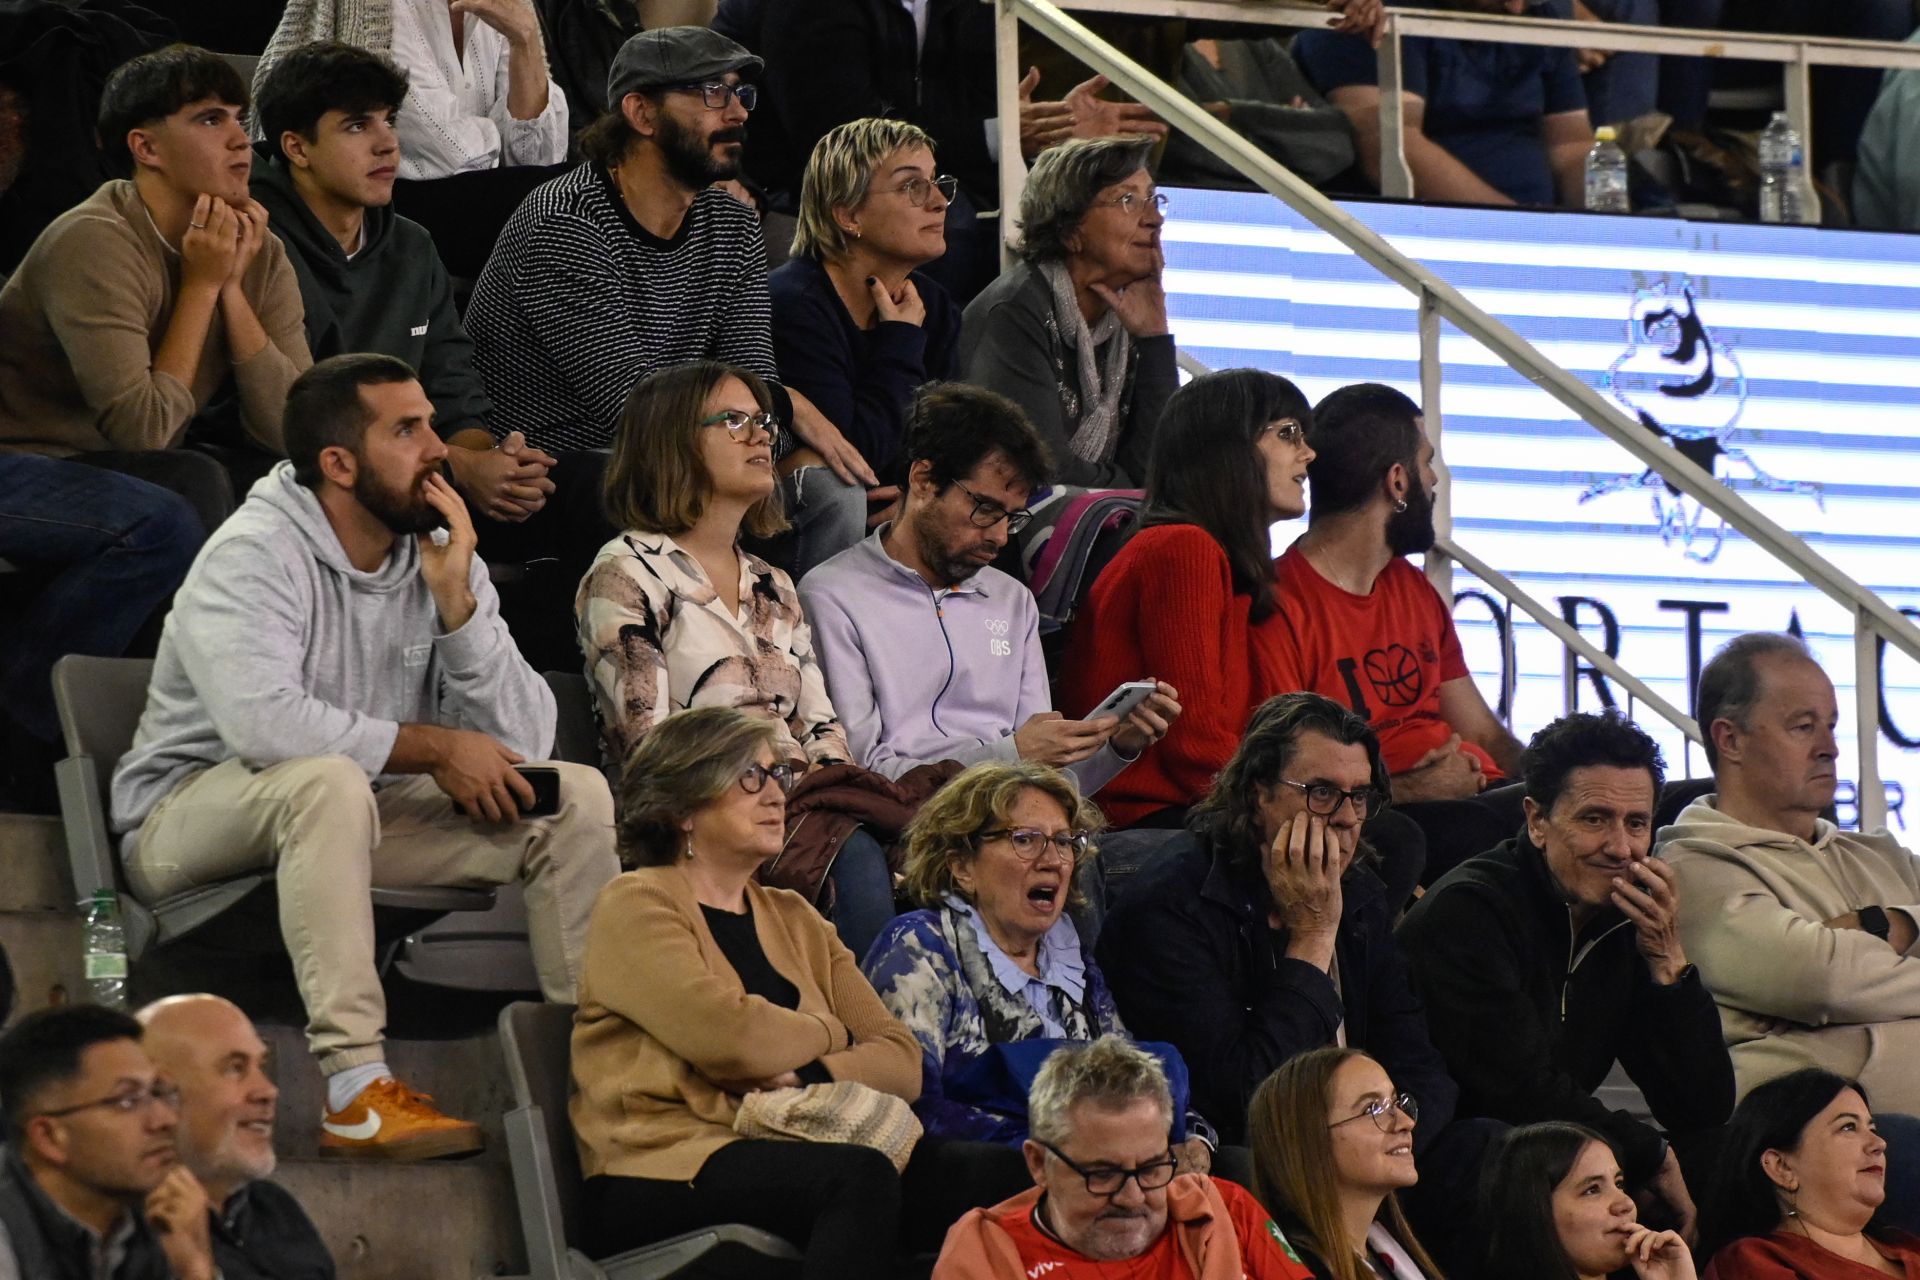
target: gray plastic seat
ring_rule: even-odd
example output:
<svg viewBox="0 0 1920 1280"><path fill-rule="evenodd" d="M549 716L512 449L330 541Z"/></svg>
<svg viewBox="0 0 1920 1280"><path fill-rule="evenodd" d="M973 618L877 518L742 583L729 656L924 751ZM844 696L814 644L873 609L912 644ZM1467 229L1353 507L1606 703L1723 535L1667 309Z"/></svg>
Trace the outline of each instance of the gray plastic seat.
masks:
<svg viewBox="0 0 1920 1280"><path fill-rule="evenodd" d="M531 1280L653 1280L691 1270L704 1277L792 1275L801 1257L784 1239L740 1223L707 1227L597 1261L573 1245L582 1235L582 1178L567 1108L571 1091L570 1052L573 1006L521 1002L507 1005L499 1015L500 1040L516 1105L503 1118Z"/></svg>
<svg viewBox="0 0 1920 1280"><path fill-rule="evenodd" d="M200 930L255 895L271 893L273 874L270 867L202 886L149 903L136 899L123 879L116 840L109 830L109 787L115 767L131 745L146 703L153 663L147 660L68 655L54 664L52 684L67 755L54 767L75 894L84 903L99 888L113 889L119 897L130 958ZM494 904L492 890L446 887L375 887L370 894L376 911L415 927L425 918L457 911L485 911ZM270 912L254 937L278 944L278 928Z"/></svg>
<svg viewBox="0 0 1920 1280"><path fill-rule="evenodd" d="M555 738L552 753L553 759L598 767L600 763L600 742L591 691L584 676L579 673L548 670L542 676L555 696L557 717Z"/></svg>

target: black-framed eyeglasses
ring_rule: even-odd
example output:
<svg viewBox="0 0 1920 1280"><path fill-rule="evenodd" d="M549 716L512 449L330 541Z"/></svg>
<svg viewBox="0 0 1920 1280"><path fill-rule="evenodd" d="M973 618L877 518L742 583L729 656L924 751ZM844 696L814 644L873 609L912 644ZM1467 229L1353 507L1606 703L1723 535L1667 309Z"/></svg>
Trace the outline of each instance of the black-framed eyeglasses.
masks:
<svg viewBox="0 0 1920 1280"><path fill-rule="evenodd" d="M1132 1168L1101 1164L1085 1166L1078 1163L1050 1143L1042 1141L1038 1144L1083 1178L1089 1194L1110 1198L1120 1193L1129 1179L1134 1180L1142 1191L1156 1190L1168 1185L1177 1171L1178 1164L1170 1148L1164 1157Z"/></svg>
<svg viewBox="0 0 1920 1280"><path fill-rule="evenodd" d="M946 202L951 203L957 194L958 179L950 175L941 175L930 179L917 176L892 189L895 193L904 195L911 205L922 208L926 207L931 190L938 189Z"/></svg>
<svg viewBox="0 0 1920 1280"><path fill-rule="evenodd" d="M1382 793L1376 787L1364 786L1350 790L1343 790L1325 782L1304 783L1281 778L1281 783L1302 791L1309 812L1319 816L1330 817L1337 813L1343 801L1351 801L1357 817L1363 818L1382 802Z"/></svg>
<svg viewBox="0 0 1920 1280"><path fill-rule="evenodd" d="M1091 844L1090 834L1083 832L1066 832L1051 834L1031 828L987 830L978 835L979 841L1006 840L1017 858L1024 862L1034 862L1049 848L1065 856L1069 862L1076 863L1085 856Z"/></svg>
<svg viewBox="0 0 1920 1280"><path fill-rule="evenodd" d="M156 1082L148 1086L122 1091L106 1097L62 1108L35 1113L38 1117L61 1118L95 1108L109 1108L124 1114L131 1114L145 1109L148 1105L156 1103L177 1111L181 1090L170 1084Z"/></svg>
<svg viewBox="0 0 1920 1280"><path fill-rule="evenodd" d="M1270 433L1285 444L1298 446L1306 441L1306 429L1295 419L1284 419L1263 425L1256 434L1256 440Z"/></svg>
<svg viewBox="0 0 1920 1280"><path fill-rule="evenodd" d="M701 420L698 425L702 427L715 426L724 426L731 438L737 442L753 442L752 428L756 428L770 440L776 436L781 429L778 420L769 412L749 414L739 410L727 410L709 416Z"/></svg>
<svg viewBox="0 0 1920 1280"><path fill-rule="evenodd" d="M1392 1132L1390 1114L1397 1110L1411 1123L1417 1123L1419 1110L1417 1099L1404 1091L1394 1096L1376 1099L1364 1105L1357 1114L1329 1124L1329 1128L1335 1128L1369 1117L1382 1132Z"/></svg>
<svg viewBox="0 0 1920 1280"><path fill-rule="evenodd" d="M784 794L791 791L799 775L799 770L791 764L779 763L765 767L756 762L746 767L740 774L738 780L740 788L749 795L759 794L764 788L768 779L774 780Z"/></svg>
<svg viewBox="0 0 1920 1280"><path fill-rule="evenodd" d="M969 520L978 528L990 528L1004 519L1008 524L1008 532L1010 536L1018 534L1031 523L1034 517L1029 509L1010 510L997 501L981 497L956 479L953 486L974 503Z"/></svg>
<svg viewBox="0 0 1920 1280"><path fill-rule="evenodd" d="M727 104L730 96L738 99L743 109L751 113L757 105L758 91L757 85L747 82L732 84L724 82L707 82L698 84L688 84L677 86L681 90L699 94L704 105L710 109L723 109Z"/></svg>
<svg viewBox="0 0 1920 1280"><path fill-rule="evenodd" d="M1123 213L1132 216L1145 217L1149 205L1158 214L1164 217L1169 207L1169 197L1163 193L1155 192L1144 195L1138 192L1128 191L1111 200L1097 202L1104 206L1119 208Z"/></svg>

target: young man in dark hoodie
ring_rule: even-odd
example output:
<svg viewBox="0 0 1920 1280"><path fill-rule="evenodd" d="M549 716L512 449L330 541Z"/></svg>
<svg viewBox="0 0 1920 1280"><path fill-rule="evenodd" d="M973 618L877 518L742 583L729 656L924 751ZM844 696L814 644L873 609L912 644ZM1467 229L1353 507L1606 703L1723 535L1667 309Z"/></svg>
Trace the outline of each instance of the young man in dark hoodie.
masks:
<svg viewBox="0 0 1920 1280"><path fill-rule="evenodd" d="M546 473L555 460L514 432L497 444L484 425L493 407L472 364L472 344L456 310L450 278L427 229L390 209L400 155L396 115L409 87L407 75L378 53L336 42L300 46L278 61L260 87L255 109L263 134L251 179L252 194L268 211L295 270L306 311L306 337L316 359L355 351L392 355L416 369L435 410L435 428L451 447L447 456L455 485L480 513L494 521L518 523L539 511L554 488Z"/></svg>

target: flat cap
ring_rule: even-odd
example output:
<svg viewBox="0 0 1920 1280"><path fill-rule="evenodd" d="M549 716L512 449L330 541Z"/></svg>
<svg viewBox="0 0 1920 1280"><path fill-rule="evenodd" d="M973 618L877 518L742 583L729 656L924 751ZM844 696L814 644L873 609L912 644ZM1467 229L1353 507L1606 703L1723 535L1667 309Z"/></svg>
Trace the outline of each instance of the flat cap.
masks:
<svg viewBox="0 0 1920 1280"><path fill-rule="evenodd" d="M628 39L617 52L608 72L608 103L617 106L630 93L673 86L701 83L735 70L745 76L758 76L765 62L728 38L706 27L680 26L643 31Z"/></svg>

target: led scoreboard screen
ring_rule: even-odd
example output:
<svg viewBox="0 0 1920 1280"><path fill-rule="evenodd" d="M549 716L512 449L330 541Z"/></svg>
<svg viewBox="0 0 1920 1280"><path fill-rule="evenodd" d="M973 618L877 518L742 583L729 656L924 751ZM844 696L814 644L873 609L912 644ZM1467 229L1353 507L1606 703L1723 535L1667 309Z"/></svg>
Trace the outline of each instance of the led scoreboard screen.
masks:
<svg viewBox="0 0 1920 1280"><path fill-rule="evenodd" d="M1718 476L1758 509L1908 616L1920 618L1920 236L1557 213L1347 203L1345 209ZM1695 502L1672 493L1627 453L1451 326L1443 326L1443 453L1451 472L1455 540L1565 617L1676 706L1690 711L1697 666L1725 640L1746 630L1798 630L1839 687L1842 823L1855 821L1854 652L1851 614ZM1385 381L1420 399L1415 298L1266 194L1175 190L1165 235L1169 302L1179 349L1212 368L1255 365L1292 378L1313 401L1347 382ZM1513 726L1522 739L1570 707L1622 706L1663 743L1672 776L1705 774L1705 759L1671 726L1583 665L1569 681L1566 649L1524 614L1514 613L1515 670L1503 672L1499 595L1456 567L1454 611L1473 671L1491 704L1511 677ZM1883 654L1880 766L1896 833L1920 816L1920 667L1897 650ZM1274 527L1276 552L1305 527L1298 521Z"/></svg>

